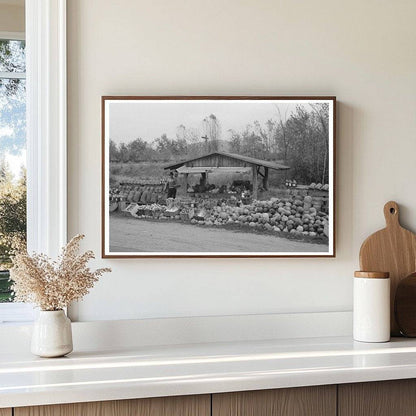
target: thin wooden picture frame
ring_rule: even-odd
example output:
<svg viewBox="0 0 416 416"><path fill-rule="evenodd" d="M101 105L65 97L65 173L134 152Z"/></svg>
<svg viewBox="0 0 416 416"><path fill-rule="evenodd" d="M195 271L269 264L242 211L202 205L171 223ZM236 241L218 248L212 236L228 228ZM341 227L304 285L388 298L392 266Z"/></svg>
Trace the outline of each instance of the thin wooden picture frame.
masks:
<svg viewBox="0 0 416 416"><path fill-rule="evenodd" d="M102 258L219 258L336 258L336 96L330 96L101 96L101 103L102 156L101 179L102 183L101 190L101 224ZM110 104L119 104L140 103L142 109L146 103L156 104L161 103L170 105L187 103L191 104L202 103L212 104L219 103L230 104L235 103L241 104L258 103L288 103L294 112L295 104L303 104L328 103L328 166L328 197L326 203L328 207L327 224L327 244L328 250L316 252L289 252L275 251L259 252L245 251L241 252L217 251L198 251L194 252L184 251L148 251L141 244L140 251L131 252L132 246L127 252L123 249L115 251L110 248L110 158L110 139L109 126L116 123L111 121ZM184 171L197 170L192 166L196 159L207 161L210 154L204 154L190 159L183 157L166 164L165 168L171 166L175 167L180 166ZM238 162L239 166L252 166L253 160L249 156L220 151L212 153L218 153L218 158L224 159L235 156L242 156ZM301 190L309 196L315 192L312 183L312 188L302 185L295 185L296 191ZM201 233L210 228L197 223L193 227ZM279 232L277 238L293 237L287 229L283 232ZM151 222L157 220L145 215L135 215L139 218L137 224L140 224L140 217ZM309 235L305 235L306 243L313 241L309 238L316 229L315 224ZM123 197L116 193L116 198L119 202ZM285 184L290 188L291 184L290 180ZM289 238L287 242L296 241L296 239ZM126 209L127 200L122 207ZM129 214L124 211L120 216ZM218 166L209 168L218 170ZM222 227L211 227L216 230ZM132 186L137 183L133 179ZM209 140L206 133L205 141ZM118 111L119 116L124 113ZM140 226L137 234L140 235ZM141 125L147 124L145 120ZM129 183L122 185L127 187ZM130 223L129 228L132 223L129 216ZM118 226L114 228L118 231ZM295 231L299 234L303 232ZM211 108L208 104L207 109ZM187 173L183 174L188 177ZM183 221L179 220L178 224ZM273 234L270 230L269 234Z"/></svg>

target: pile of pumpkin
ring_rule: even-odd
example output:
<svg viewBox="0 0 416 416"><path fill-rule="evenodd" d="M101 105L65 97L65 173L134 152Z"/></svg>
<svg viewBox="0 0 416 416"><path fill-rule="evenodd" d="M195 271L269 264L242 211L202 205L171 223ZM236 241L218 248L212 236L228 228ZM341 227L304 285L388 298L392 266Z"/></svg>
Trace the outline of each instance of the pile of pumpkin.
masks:
<svg viewBox="0 0 416 416"><path fill-rule="evenodd" d="M328 235L328 215L312 206L312 199L309 195L304 198L290 199L274 199L267 201L255 201L251 204L238 207L234 207L224 204L214 208L209 212L204 215L197 216L191 219L191 223L195 224L213 226L219 226L227 224L235 224L250 227L254 229L288 233L299 235L317 236Z"/></svg>

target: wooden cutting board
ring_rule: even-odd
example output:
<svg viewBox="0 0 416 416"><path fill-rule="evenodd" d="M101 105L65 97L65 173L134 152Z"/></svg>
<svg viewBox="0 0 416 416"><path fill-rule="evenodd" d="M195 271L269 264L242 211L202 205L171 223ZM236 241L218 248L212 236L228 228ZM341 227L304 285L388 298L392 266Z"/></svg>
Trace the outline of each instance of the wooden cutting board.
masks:
<svg viewBox="0 0 416 416"><path fill-rule="evenodd" d="M395 318L401 333L402 334L408 337L416 337L416 273L413 273L400 281L396 290L395 303Z"/></svg>
<svg viewBox="0 0 416 416"><path fill-rule="evenodd" d="M360 252L360 267L362 271L378 271L390 273L391 287L391 334L394 336L400 335L400 331L395 319L394 310L394 303L396 291L399 281L416 271L416 235L401 226L399 220L399 207L396 202L390 201L385 204L384 209L384 214L386 222L386 228L378 231L370 236L363 242Z"/></svg>

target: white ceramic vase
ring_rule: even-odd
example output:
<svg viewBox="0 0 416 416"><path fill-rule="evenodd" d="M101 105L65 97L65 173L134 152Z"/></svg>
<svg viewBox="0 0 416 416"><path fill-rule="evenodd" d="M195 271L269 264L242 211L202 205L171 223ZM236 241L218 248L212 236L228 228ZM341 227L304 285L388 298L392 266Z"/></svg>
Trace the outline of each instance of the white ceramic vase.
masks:
<svg viewBox="0 0 416 416"><path fill-rule="evenodd" d="M31 348L32 353L39 356L48 358L64 356L73 350L71 322L62 309L57 311L40 311L39 318L35 321L33 329Z"/></svg>

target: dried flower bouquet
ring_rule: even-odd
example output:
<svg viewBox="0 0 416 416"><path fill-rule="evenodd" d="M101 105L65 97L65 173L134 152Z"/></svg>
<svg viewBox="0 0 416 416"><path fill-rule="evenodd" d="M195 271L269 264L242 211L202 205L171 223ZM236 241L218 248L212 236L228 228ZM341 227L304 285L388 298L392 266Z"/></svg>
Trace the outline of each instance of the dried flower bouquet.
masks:
<svg viewBox="0 0 416 416"><path fill-rule="evenodd" d="M103 268L93 271L89 269L87 263L94 258L94 254L91 250L78 255L80 242L85 235L76 235L62 250L61 254L56 261L43 254L28 254L27 250L22 250L16 253L13 259L13 266L10 272L10 277L13 282L13 288L16 302L26 302L36 304L41 310L50 311L59 310L67 306L73 301L78 300L85 296L103 273L112 271L108 268Z"/></svg>

